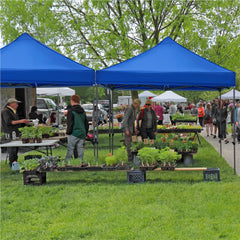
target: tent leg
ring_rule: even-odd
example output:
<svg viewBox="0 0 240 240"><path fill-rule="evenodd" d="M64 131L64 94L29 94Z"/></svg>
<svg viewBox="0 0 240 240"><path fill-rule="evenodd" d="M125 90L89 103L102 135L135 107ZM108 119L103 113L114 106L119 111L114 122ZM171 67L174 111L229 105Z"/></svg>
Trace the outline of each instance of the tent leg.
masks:
<svg viewBox="0 0 240 240"><path fill-rule="evenodd" d="M109 152L111 152L111 136L112 138L111 133L111 124L113 120L112 112L111 107L111 90L109 90Z"/></svg>
<svg viewBox="0 0 240 240"><path fill-rule="evenodd" d="M94 149L94 158L96 154L95 151L96 150L95 147L96 149L95 142L96 144L95 139L95 128L93 124L92 123L93 129L93 137L94 145L93 143L94 147L93 145ZM93 86L93 101L94 103L95 95L95 83ZM94 116L92 120L95 121Z"/></svg>
<svg viewBox="0 0 240 240"><path fill-rule="evenodd" d="M236 109L235 108L235 103L236 105L235 98L235 86L233 89L233 110L234 116L233 131L233 146L234 162L234 173L236 176L236 144L235 146L236 142L236 128L235 113Z"/></svg>
<svg viewBox="0 0 240 240"><path fill-rule="evenodd" d="M221 132L222 125L221 122L221 113L222 109L221 100L221 88L219 91L220 98L219 96L219 104L220 116L220 120L219 129L218 130L220 134ZM222 142L220 138L220 155L222 158Z"/></svg>
<svg viewBox="0 0 240 240"><path fill-rule="evenodd" d="M98 114L95 115L97 119L96 122L96 130L97 144L97 159L98 157ZM98 86L96 83L96 107L97 105L96 109L98 110Z"/></svg>
<svg viewBox="0 0 240 240"><path fill-rule="evenodd" d="M114 140L113 125L113 90L111 90L111 108L112 122L112 155L113 153L113 148Z"/></svg>

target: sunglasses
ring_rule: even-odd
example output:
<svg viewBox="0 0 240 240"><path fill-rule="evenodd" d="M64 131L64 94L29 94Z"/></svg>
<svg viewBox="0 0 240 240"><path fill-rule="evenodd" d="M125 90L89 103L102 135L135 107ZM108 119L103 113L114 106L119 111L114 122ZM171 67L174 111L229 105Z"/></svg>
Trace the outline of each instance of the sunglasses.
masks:
<svg viewBox="0 0 240 240"><path fill-rule="evenodd" d="M151 106L151 104L144 104L147 106Z"/></svg>

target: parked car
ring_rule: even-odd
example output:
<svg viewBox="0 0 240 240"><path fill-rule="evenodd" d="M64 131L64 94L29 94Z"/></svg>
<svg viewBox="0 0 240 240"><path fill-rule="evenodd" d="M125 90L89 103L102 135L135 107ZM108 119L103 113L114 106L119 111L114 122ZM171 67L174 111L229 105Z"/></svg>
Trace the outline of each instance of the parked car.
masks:
<svg viewBox="0 0 240 240"><path fill-rule="evenodd" d="M109 100L98 100L98 104L101 104L103 110L104 109L108 114L109 112Z"/></svg>
<svg viewBox="0 0 240 240"><path fill-rule="evenodd" d="M93 116L94 107L93 104L85 104L81 105L85 111L86 113L87 120L90 122L92 122ZM106 123L108 118L107 117L108 114L107 113L103 108L100 103L99 105L98 103L98 108L100 112L99 121L103 123Z"/></svg>

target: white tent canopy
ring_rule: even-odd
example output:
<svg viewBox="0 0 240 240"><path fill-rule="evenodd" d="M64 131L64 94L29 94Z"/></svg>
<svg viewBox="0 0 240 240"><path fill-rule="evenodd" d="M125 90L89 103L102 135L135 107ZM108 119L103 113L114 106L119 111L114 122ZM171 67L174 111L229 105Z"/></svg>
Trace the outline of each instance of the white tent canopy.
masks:
<svg viewBox="0 0 240 240"><path fill-rule="evenodd" d="M154 97L158 96L157 95L151 92L146 90L147 91L141 92L143 93L138 94L138 96L141 101L141 106L145 106L144 105L146 101L146 99Z"/></svg>
<svg viewBox="0 0 240 240"><path fill-rule="evenodd" d="M146 91L143 92L137 95L140 97L156 97L157 95L151 92L146 90Z"/></svg>
<svg viewBox="0 0 240 240"><path fill-rule="evenodd" d="M52 96L61 96L59 97L67 96L71 96L75 94L75 90L72 89L67 87L63 87L59 88L37 88L37 95Z"/></svg>
<svg viewBox="0 0 240 240"><path fill-rule="evenodd" d="M183 102L187 102L187 99L171 91L167 91L163 93L156 97L152 98L152 101L155 102L178 102L176 103Z"/></svg>
<svg viewBox="0 0 240 240"><path fill-rule="evenodd" d="M222 99L233 99L233 89L231 90L230 91L226 93L221 96ZM240 92L236 90L235 91L235 99L240 99Z"/></svg>

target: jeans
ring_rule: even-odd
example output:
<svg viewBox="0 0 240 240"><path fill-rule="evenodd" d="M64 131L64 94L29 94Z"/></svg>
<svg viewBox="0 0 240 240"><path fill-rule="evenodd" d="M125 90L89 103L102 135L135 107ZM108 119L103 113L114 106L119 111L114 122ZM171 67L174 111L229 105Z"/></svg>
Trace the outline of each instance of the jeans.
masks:
<svg viewBox="0 0 240 240"><path fill-rule="evenodd" d="M143 139L145 139L149 137L151 139L156 139L156 135L154 133L152 128L144 128L142 129L141 130L141 135Z"/></svg>
<svg viewBox="0 0 240 240"><path fill-rule="evenodd" d="M81 139L76 137L72 135L69 135L68 138L67 153L65 158L65 162L68 162L70 158L71 160L73 153L74 155L74 149L76 145L78 156L78 158L83 159L84 153L83 145L85 141L85 139Z"/></svg>

